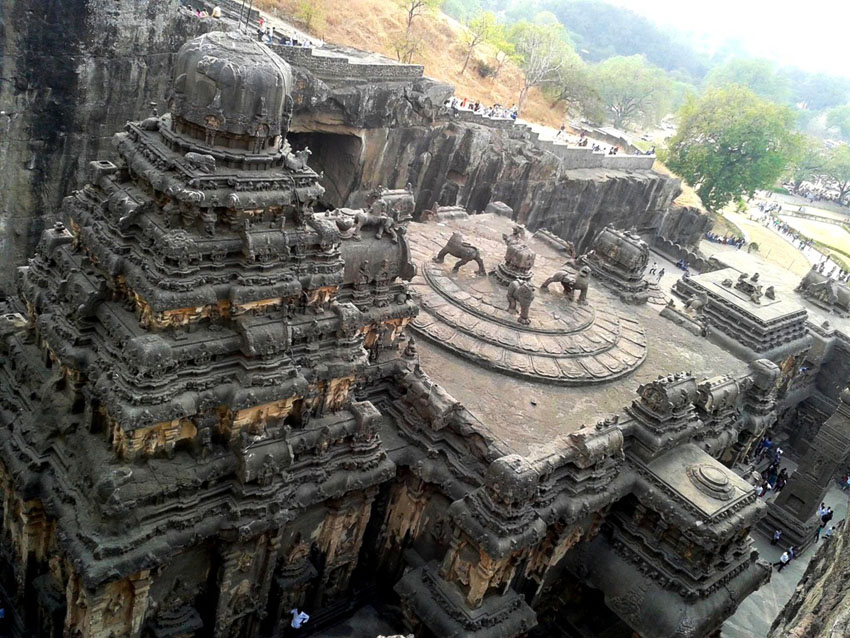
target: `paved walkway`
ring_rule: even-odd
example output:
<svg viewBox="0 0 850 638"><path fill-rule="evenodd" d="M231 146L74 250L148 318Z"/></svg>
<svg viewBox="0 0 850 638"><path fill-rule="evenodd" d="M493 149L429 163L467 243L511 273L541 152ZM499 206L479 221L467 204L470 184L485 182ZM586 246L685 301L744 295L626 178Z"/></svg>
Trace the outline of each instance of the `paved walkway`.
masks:
<svg viewBox="0 0 850 638"><path fill-rule="evenodd" d="M800 557L794 560L780 573L774 568L770 581L744 601L733 616L729 618L722 628L722 638L765 638L773 621L791 597L795 589L805 572L809 562L816 552L818 545L813 545ZM825 503L834 508L833 524L847 517L848 508L847 493L842 492L834 480L825 498ZM781 545L771 546L769 540L760 534L754 534L756 546L762 559L771 563L777 563L781 554L787 547ZM783 462L783 466L794 464Z"/></svg>

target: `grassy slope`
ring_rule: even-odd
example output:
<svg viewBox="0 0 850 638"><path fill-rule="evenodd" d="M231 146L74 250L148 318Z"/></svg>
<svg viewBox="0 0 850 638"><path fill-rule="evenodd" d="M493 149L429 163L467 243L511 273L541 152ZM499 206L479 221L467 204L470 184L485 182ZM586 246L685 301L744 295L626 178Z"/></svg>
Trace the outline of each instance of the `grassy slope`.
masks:
<svg viewBox="0 0 850 638"><path fill-rule="evenodd" d="M465 55L461 25L443 14L438 13L415 18L413 30L424 41L421 53L414 58L414 62L425 66L425 75L455 85L457 96L480 100L485 104L499 103L508 107L517 102L521 85L521 72L513 63L506 63L497 79L481 78L475 70L477 59L493 63L496 51L484 46L477 49L465 73L459 74ZM394 58L393 41L403 33L406 25L406 14L394 0L311 0L324 14L320 24L313 29L315 35L329 42L375 52ZM551 108L551 104L537 89L532 89L522 114L524 119L558 127L563 122L564 112L561 107ZM275 10L280 17L296 24L294 17L301 0L255 0L255 6L273 14Z"/></svg>

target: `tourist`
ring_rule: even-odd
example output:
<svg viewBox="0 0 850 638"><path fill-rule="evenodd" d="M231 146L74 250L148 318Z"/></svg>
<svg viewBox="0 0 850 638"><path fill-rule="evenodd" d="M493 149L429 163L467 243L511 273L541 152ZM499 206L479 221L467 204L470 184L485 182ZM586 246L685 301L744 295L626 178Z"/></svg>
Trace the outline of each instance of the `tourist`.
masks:
<svg viewBox="0 0 850 638"><path fill-rule="evenodd" d="M830 538L834 535L835 526L831 526L824 534L824 538L825 540Z"/></svg>
<svg viewBox="0 0 850 638"><path fill-rule="evenodd" d="M773 534L772 539L770 544L773 545L777 545L782 535L782 531L778 529L776 529Z"/></svg>
<svg viewBox="0 0 850 638"><path fill-rule="evenodd" d="M850 485L850 476L849 474L846 478L842 487L842 491L846 491Z"/></svg>
<svg viewBox="0 0 850 638"><path fill-rule="evenodd" d="M215 6L212 11L211 16L216 19L221 19L222 15L222 12L220 7L219 6Z"/></svg>
<svg viewBox="0 0 850 638"><path fill-rule="evenodd" d="M665 271L663 267L658 271L657 276L656 285L660 282L664 275Z"/></svg>
<svg viewBox="0 0 850 638"><path fill-rule="evenodd" d="M780 557L779 561L776 563L774 563L774 566L778 566L778 572L781 572L783 568L787 566L791 559L788 551L785 551Z"/></svg>
<svg viewBox="0 0 850 638"><path fill-rule="evenodd" d="M290 610L290 614L292 615L292 619L290 625L293 629L299 630L309 621L310 617L307 613L303 611L299 611L297 607ZM301 632L296 630L295 635L299 635Z"/></svg>
<svg viewBox="0 0 850 638"><path fill-rule="evenodd" d="M821 517L822 525L821 527L823 528L832 520L833 516L833 511L831 507L827 507L826 511L824 513Z"/></svg>
<svg viewBox="0 0 850 638"><path fill-rule="evenodd" d="M651 267L649 271L649 274L655 274L656 270L657 270L657 266L656 262L653 262Z"/></svg>

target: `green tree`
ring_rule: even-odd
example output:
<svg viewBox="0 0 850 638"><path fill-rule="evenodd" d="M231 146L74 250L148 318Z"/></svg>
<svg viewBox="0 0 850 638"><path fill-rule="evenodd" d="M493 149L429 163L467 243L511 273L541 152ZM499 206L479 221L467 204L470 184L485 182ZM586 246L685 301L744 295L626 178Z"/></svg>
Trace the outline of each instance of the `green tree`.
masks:
<svg viewBox="0 0 850 638"><path fill-rule="evenodd" d="M604 112L598 90L588 66L575 52L569 54L557 80L547 92L551 99L553 107L560 103L565 103L569 112L576 112L593 121L601 121L604 117Z"/></svg>
<svg viewBox="0 0 850 638"><path fill-rule="evenodd" d="M501 22L497 22L496 27L488 39L487 43L496 50L495 61L493 68L492 77L498 77L504 64L510 60L516 60L516 49L514 44L510 38L510 32L507 26Z"/></svg>
<svg viewBox="0 0 850 638"><path fill-rule="evenodd" d="M324 10L320 3L315 0L301 0L296 7L295 16L308 32L316 33L324 24Z"/></svg>
<svg viewBox="0 0 850 638"><path fill-rule="evenodd" d="M643 56L636 55L627 57L613 57L597 65L594 70L595 83L600 97L611 120L616 127L624 127L637 121L652 122L656 121L665 114L665 110L670 107L673 89L673 83L662 70L647 63Z"/></svg>
<svg viewBox="0 0 850 638"><path fill-rule="evenodd" d="M850 146L842 144L830 150L828 154L828 159L824 171L825 176L834 183L839 192L838 197L839 203L843 203L844 198L850 188Z"/></svg>
<svg viewBox="0 0 850 638"><path fill-rule="evenodd" d="M462 69L461 74L465 72L471 57L475 49L482 44L488 41L496 35L499 30L499 23L494 13L487 11L482 11L477 14L468 22L466 31L464 36L466 48L466 53Z"/></svg>
<svg viewBox="0 0 850 638"><path fill-rule="evenodd" d="M841 137L845 139L850 139L850 105L844 105L829 110L826 114L826 124L829 129L837 129Z"/></svg>
<svg viewBox="0 0 850 638"><path fill-rule="evenodd" d="M782 104L789 103L791 98L791 85L788 77L777 69L776 65L767 60L750 58L734 58L713 69L706 78L706 83L708 87L716 88L735 84L747 87L762 98Z"/></svg>
<svg viewBox="0 0 850 638"><path fill-rule="evenodd" d="M403 8L406 13L406 33L410 33L414 19L419 16L423 15L440 8L442 4L443 0L397 0L398 4Z"/></svg>
<svg viewBox="0 0 850 638"><path fill-rule="evenodd" d="M809 136L800 136L799 145L790 160L788 167L788 177L793 184L795 191L799 189L802 183L823 173L829 161L829 156L822 140Z"/></svg>
<svg viewBox="0 0 850 638"><path fill-rule="evenodd" d="M695 188L703 203L709 210L716 211L739 197L751 197L756 190L772 186L785 170L799 143L798 135L792 132L794 116L790 109L761 99L749 89L739 86L711 89L699 99L690 99L679 112L680 123L677 132L671 140L664 158L670 169L683 177Z"/></svg>
<svg viewBox="0 0 850 638"><path fill-rule="evenodd" d="M565 33L561 24L548 22L543 24L523 21L515 24L511 32L511 40L514 45L518 62L524 73L523 83L518 100L518 109L522 109L530 89L535 86L540 87L552 85L560 80L561 72L568 60L571 48L565 37Z"/></svg>

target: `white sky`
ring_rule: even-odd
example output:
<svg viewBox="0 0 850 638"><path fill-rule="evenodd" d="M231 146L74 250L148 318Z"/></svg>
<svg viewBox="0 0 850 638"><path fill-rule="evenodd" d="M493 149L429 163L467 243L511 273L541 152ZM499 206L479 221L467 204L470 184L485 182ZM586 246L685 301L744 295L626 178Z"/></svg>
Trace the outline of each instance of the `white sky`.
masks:
<svg viewBox="0 0 850 638"><path fill-rule="evenodd" d="M717 48L730 40L737 41L751 55L773 59L783 65L797 66L806 70L850 76L850 0L810 0L794 2L783 0L606 0L644 15L662 26L670 26L682 31L705 35L704 44Z"/></svg>

